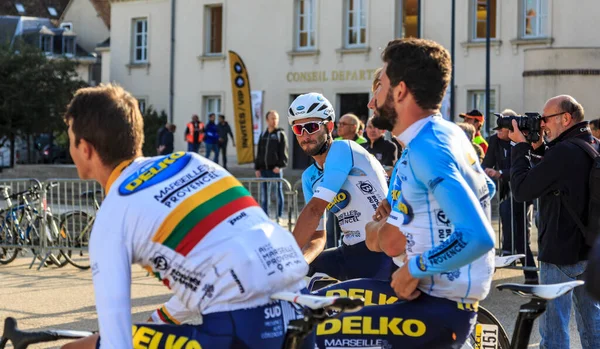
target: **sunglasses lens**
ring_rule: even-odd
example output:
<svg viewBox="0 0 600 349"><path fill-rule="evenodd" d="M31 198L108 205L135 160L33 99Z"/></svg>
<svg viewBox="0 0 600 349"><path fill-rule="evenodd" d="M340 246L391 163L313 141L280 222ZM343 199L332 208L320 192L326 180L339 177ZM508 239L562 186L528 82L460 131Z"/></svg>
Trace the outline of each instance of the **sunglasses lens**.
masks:
<svg viewBox="0 0 600 349"><path fill-rule="evenodd" d="M311 122L304 125L304 127L309 134L311 134L319 130L320 126L319 124L315 122Z"/></svg>
<svg viewBox="0 0 600 349"><path fill-rule="evenodd" d="M292 127L293 133L297 135L301 135L303 127L303 125L293 125Z"/></svg>

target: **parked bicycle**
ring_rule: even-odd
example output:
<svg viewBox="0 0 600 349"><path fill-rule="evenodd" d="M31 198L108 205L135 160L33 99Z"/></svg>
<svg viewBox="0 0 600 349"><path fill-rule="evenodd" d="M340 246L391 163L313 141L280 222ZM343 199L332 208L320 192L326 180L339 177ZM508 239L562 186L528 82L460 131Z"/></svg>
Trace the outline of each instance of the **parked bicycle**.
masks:
<svg viewBox="0 0 600 349"><path fill-rule="evenodd" d="M0 186L0 196L6 202L6 207L0 210L0 242L3 246L0 250L0 264L8 264L15 260L19 253L27 248L31 249L34 256L45 263L55 264L59 267L66 265L67 261L63 257L61 252L51 248L57 246L58 238L58 220L47 205L42 205L42 209L38 211L41 195L41 186L36 183L29 188L20 192L10 194L11 187L5 186ZM41 242L45 243L48 251L43 257ZM57 185L56 183L48 183L45 188L45 191ZM46 240L42 241L42 229Z"/></svg>
<svg viewBox="0 0 600 349"><path fill-rule="evenodd" d="M95 215L81 210L75 210L64 214L62 221L60 223L60 245L63 246L63 255L69 263L78 268L85 270L90 268L88 251L90 235L95 221ZM95 212L100 208L98 197L102 194L102 190L82 192L79 196L85 200L91 200Z"/></svg>

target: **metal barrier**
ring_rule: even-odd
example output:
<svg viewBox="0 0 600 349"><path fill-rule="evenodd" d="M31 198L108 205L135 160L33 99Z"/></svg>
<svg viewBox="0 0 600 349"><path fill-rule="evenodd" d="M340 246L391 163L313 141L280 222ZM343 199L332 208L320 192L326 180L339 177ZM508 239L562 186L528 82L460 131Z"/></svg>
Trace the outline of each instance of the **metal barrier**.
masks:
<svg viewBox="0 0 600 349"><path fill-rule="evenodd" d="M287 225L290 232L294 229L293 216L294 203L296 199L297 192L285 178L237 178L246 188L266 212L269 217L279 224L284 224L278 214L278 205L282 204L282 216L287 211ZM284 199L281 203L277 193L277 186L282 185L282 192ZM275 198L272 201L272 193Z"/></svg>
<svg viewBox="0 0 600 349"><path fill-rule="evenodd" d="M509 268L532 272L539 271L531 247L532 242L537 244L537 224L534 224L535 210L538 200L536 200L532 203L520 202L516 202L512 196L512 191L509 184L507 197L500 201L500 196L502 183L500 183L495 198L494 223L494 228L497 228L497 248L500 254L524 254L527 256L522 262L520 266L511 266Z"/></svg>

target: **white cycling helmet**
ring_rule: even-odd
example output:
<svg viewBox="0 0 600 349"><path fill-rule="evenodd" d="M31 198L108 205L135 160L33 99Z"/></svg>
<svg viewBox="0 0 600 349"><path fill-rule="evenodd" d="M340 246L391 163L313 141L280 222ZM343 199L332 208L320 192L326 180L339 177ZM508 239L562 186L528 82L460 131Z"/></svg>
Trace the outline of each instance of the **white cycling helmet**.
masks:
<svg viewBox="0 0 600 349"><path fill-rule="evenodd" d="M290 125L292 125L294 121L301 119L317 117L323 119L330 119L335 122L335 113L332 105L321 93L312 93L302 94L293 101L288 110L288 120Z"/></svg>

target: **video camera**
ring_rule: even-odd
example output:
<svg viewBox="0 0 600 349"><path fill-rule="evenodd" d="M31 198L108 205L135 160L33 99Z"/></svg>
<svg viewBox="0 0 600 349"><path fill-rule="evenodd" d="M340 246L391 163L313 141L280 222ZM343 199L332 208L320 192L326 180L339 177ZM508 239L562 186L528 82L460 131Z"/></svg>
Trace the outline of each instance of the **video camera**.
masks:
<svg viewBox="0 0 600 349"><path fill-rule="evenodd" d="M513 131L512 120L516 120L518 129L521 131L528 131L524 133L526 140L530 143L534 143L540 140L541 122L541 115L536 112L526 112L525 115L510 116L506 116L499 113L494 113L497 117L496 124L498 125L493 129L496 130L504 128Z"/></svg>

